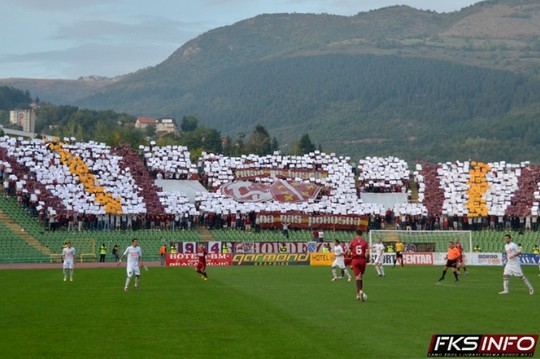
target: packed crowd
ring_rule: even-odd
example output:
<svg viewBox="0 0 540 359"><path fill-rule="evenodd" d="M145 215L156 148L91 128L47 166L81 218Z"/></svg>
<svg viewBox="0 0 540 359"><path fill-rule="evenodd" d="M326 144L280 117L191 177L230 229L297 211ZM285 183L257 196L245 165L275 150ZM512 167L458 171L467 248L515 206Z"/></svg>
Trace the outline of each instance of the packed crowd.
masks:
<svg viewBox="0 0 540 359"><path fill-rule="evenodd" d="M258 228L259 213L302 213L316 216L325 215L359 216L367 218L370 228L381 229L391 222L401 229L420 230L457 229L495 229L537 230L540 195L540 168L527 162L516 164L498 162L486 164L472 161L436 164L418 163L411 174L406 162L396 157L368 157L360 160L355 169L350 158L317 151L301 156L289 156L276 152L267 156L247 155L231 157L204 152L194 163L186 146L140 146L137 153L128 146L113 148L98 142L78 142L73 138L65 138L61 141L28 140L0 136L0 171L5 195L16 196L20 204L53 229L65 227L72 230L147 229L190 229L202 224L210 228ZM198 192L193 202L182 192L167 192L155 185L154 179L199 180L207 190ZM378 203L366 203L362 197L364 193L405 193L410 197L415 185L419 200L397 203L389 209ZM330 229L333 223L326 223Z"/></svg>

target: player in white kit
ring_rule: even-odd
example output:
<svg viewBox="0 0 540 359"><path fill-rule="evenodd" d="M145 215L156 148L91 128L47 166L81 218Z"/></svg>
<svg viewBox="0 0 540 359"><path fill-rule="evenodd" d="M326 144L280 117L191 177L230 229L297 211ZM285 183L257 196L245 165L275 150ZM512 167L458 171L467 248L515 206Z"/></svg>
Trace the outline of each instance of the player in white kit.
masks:
<svg viewBox="0 0 540 359"><path fill-rule="evenodd" d="M344 252L343 248L340 243L338 239L334 240L334 247L333 251L335 256L335 259L332 265L332 270L333 276L332 281L335 281L339 279L337 275L336 267L337 268L338 267L347 274L348 280L349 281L351 281L351 276L349 272L346 267L344 260Z"/></svg>
<svg viewBox="0 0 540 359"><path fill-rule="evenodd" d="M132 239L132 245L126 248L125 252L122 255L117 265L118 266L126 256L127 258L127 266L126 268L127 272L127 276L125 284L124 291L128 291L129 284L134 273L136 277L135 284L135 289L139 291L140 273L140 267L143 266L142 257L142 252L140 247L138 247L138 239Z"/></svg>
<svg viewBox="0 0 540 359"><path fill-rule="evenodd" d="M70 281L72 282L73 280L74 268L74 264L76 253L75 249L76 248L72 247L72 243L68 241L65 248L63 249L62 253L63 267L64 281L67 281L67 277L69 272Z"/></svg>
<svg viewBox="0 0 540 359"><path fill-rule="evenodd" d="M519 247L512 241L512 237L507 233L504 238L505 242L506 262L504 269L503 276L503 291L499 292L499 294L509 294L509 276L518 276L527 287L531 296L534 292L534 289L528 280L523 274L519 260L519 256L521 253Z"/></svg>
<svg viewBox="0 0 540 359"><path fill-rule="evenodd" d="M384 254L385 247L381 239L377 239L376 243L373 245L372 250L376 257L375 256L374 264L379 277L384 277L385 275L384 268L382 263L382 259Z"/></svg>

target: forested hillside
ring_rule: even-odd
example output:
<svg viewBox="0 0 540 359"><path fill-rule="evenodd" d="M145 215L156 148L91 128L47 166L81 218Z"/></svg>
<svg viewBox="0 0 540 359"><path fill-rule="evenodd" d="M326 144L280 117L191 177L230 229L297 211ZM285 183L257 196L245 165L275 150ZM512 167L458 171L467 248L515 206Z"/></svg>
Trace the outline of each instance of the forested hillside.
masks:
<svg viewBox="0 0 540 359"><path fill-rule="evenodd" d="M472 158L484 161L504 160L513 162L540 158L540 142L536 137L540 121L540 2L533 0L488 0L452 13L441 14L402 6L395 6L347 17L324 14L276 14L262 15L210 31L186 43L160 64L125 76L109 86L96 89L95 95L72 102L78 106L96 109L110 109L139 116L184 118L193 114L201 124L231 137L252 131L259 123L278 139L282 151L288 152L303 132L326 151L350 155L354 158L376 155L397 155L411 162L417 159L440 161Z"/></svg>

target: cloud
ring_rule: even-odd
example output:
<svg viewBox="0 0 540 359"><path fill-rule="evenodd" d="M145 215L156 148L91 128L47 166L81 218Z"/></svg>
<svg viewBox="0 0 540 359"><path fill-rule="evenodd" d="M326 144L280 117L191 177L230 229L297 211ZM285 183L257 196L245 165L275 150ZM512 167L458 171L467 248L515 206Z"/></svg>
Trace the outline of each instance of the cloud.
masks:
<svg viewBox="0 0 540 359"><path fill-rule="evenodd" d="M34 78L76 78L87 75L95 75L112 77L136 71L142 68L155 65L165 60L176 48L169 47L156 44L134 45L108 45L92 43L56 51L49 51L0 56L0 67L8 70L15 67L27 67L34 66L40 69L50 69L45 72L41 71Z"/></svg>
<svg viewBox="0 0 540 359"><path fill-rule="evenodd" d="M56 30L53 39L58 40L69 40L77 43L89 41L103 43L158 43L175 44L179 47L184 43L198 34L193 32L194 25L188 22L175 21L170 19L153 17L154 18L145 18L133 19L134 23L119 22L104 20L81 21L60 27Z"/></svg>
<svg viewBox="0 0 540 359"><path fill-rule="evenodd" d="M83 8L91 8L97 5L110 5L121 2L120 0L1 0L11 6L15 6L30 11L36 10L50 12L66 12Z"/></svg>

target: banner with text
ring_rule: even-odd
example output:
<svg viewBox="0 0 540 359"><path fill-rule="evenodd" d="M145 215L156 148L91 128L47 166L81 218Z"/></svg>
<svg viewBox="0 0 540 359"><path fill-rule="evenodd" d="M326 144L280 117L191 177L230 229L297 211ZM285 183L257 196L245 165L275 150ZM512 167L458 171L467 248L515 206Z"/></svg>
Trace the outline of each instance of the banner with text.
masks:
<svg viewBox="0 0 540 359"><path fill-rule="evenodd" d="M470 257L470 261L468 255L465 259L465 263L469 265L494 266L503 266L503 258L502 253L485 253L473 252Z"/></svg>
<svg viewBox="0 0 540 359"><path fill-rule="evenodd" d="M322 251L322 243L308 242L231 242L232 253L280 253L284 244L287 252L285 253L305 253Z"/></svg>
<svg viewBox="0 0 540 359"><path fill-rule="evenodd" d="M354 230L358 229L367 230L368 224L368 217L359 215L345 215L323 214L316 215L299 212L289 212L285 213L277 212L261 212L257 214L257 220L261 228L281 228L283 223L287 223L289 228L307 229L320 228L324 228L340 230Z"/></svg>
<svg viewBox="0 0 540 359"><path fill-rule="evenodd" d="M193 253L181 253L177 254L167 254L166 261L166 266L190 266L194 267L198 264L198 259L197 254ZM206 262L207 266L232 266L232 254L207 253Z"/></svg>
<svg viewBox="0 0 540 359"><path fill-rule="evenodd" d="M235 170L234 175L236 179L245 180L253 180L263 178L270 178L293 179L297 178L304 179L313 179L311 178L319 179L328 177L328 171L324 170L293 169L269 168L261 168L257 169L247 168L245 169L239 168Z"/></svg>
<svg viewBox="0 0 540 359"><path fill-rule="evenodd" d="M196 253L197 247L200 242L177 242L171 241L168 246L175 245L177 253L182 253L186 254L191 253ZM218 241L208 241L203 243L206 250L210 253L222 253L222 242ZM170 246L168 250L170 251Z"/></svg>
<svg viewBox="0 0 540 359"><path fill-rule="evenodd" d="M313 266L331 266L335 259L335 255L332 253L310 253L310 265Z"/></svg>
<svg viewBox="0 0 540 359"><path fill-rule="evenodd" d="M244 265L263 266L278 266L301 265L310 265L310 254L306 253L297 254L279 253L267 253L265 254L234 254L232 258L232 264L238 266Z"/></svg>

